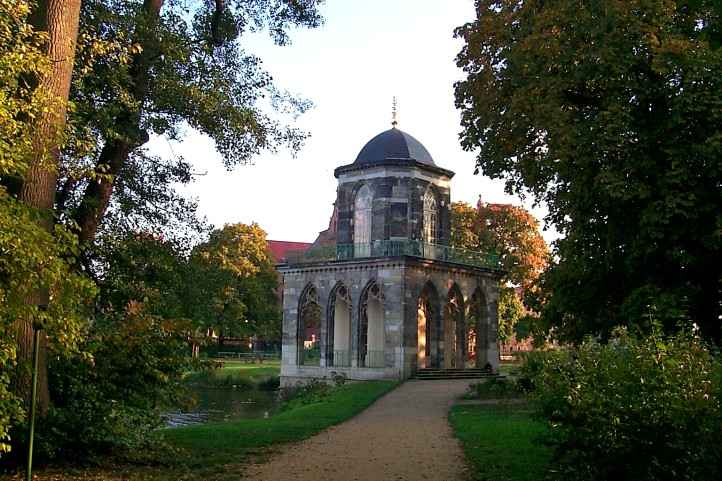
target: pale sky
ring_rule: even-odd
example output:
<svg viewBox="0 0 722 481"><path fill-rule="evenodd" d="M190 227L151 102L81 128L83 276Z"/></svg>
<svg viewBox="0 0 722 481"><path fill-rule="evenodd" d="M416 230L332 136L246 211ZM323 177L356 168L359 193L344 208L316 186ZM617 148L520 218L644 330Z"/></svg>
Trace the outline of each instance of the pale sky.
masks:
<svg viewBox="0 0 722 481"><path fill-rule="evenodd" d="M459 114L454 106L453 83L463 77L454 60L462 45L461 41L452 37L454 28L474 18L473 0L330 0L320 8L327 22L321 28L293 30L291 46L277 47L264 35L249 37L246 49L262 58L265 69L272 74L277 86L312 100L316 106L298 118L296 125L312 134L295 158L287 151L258 155L254 165L239 166L230 172L225 169L211 139L192 132L180 143L169 144L165 139L153 139L150 150L162 156L181 155L193 162L196 171L205 172L186 191L199 201L200 214L219 227L226 223L257 222L268 234L269 239L312 242L327 226L336 192L335 167L353 162L363 145L377 134L390 128L392 96L398 97L399 128L415 137L428 149L437 165L457 172L451 183L452 200L475 204L480 194L486 202L522 204L519 198L505 194L503 181L474 174L474 153L461 150L458 138L460 129ZM559 236L551 229L543 232L547 243ZM540 221L545 213L542 207L531 210ZM531 198L523 204L531 209Z"/></svg>

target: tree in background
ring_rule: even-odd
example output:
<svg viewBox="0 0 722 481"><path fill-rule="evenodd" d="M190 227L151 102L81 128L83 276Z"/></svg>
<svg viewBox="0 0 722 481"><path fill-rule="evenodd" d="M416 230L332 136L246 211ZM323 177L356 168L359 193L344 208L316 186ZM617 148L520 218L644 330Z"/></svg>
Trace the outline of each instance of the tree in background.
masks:
<svg viewBox="0 0 722 481"><path fill-rule="evenodd" d="M206 329L211 328L221 336L258 336L270 340L276 340L280 327L280 310L279 301L276 295L277 279L272 259L267 247L266 234L256 223L250 225L240 224L229 224L212 232L208 241L195 247L191 257L198 276L198 281L203 283L206 294L196 300L195 318L204 320Z"/></svg>
<svg viewBox="0 0 722 481"><path fill-rule="evenodd" d="M616 324L631 324L647 330L650 318L657 317L671 330L682 319L693 319L708 338L720 341L722 243L719 235L722 216L719 187L722 175L722 4L711 0L646 2L639 0L599 2L554 1L477 0L477 19L457 29L456 34L466 42L456 61L467 77L456 84L456 103L462 114L461 142L465 149L478 151L477 168L492 178L506 178L508 192L531 194L548 205L549 217L563 236L555 245L555 261L540 279L541 294L537 307L545 324L564 340L580 340L587 332L607 336Z"/></svg>
<svg viewBox="0 0 722 481"><path fill-rule="evenodd" d="M534 286L549 260L549 249L540 233L538 221L522 207L505 204L483 203L480 198L475 208L463 202L451 203L451 246L482 252L499 254L501 267L507 273L501 280L502 286L499 297L499 338L503 343L511 339L518 321L525 315L525 309L514 287L519 287L526 293L534 290Z"/></svg>
<svg viewBox="0 0 722 481"><path fill-rule="evenodd" d="M280 328L280 311L276 294L277 280L266 245L265 232L256 225L234 224L212 231L209 240L195 247L173 238L142 232L111 238L106 235L94 254L93 266L99 291L93 323L86 329L78 350L57 352L50 365L50 393L54 403L39 429L40 457L54 459L82 458L92 454L124 456L135 456L158 440L150 436L161 423L161 413L184 404L187 400L182 377L190 370L197 369L202 362L191 358L192 348L208 341L209 328L224 335L257 337L276 341Z"/></svg>

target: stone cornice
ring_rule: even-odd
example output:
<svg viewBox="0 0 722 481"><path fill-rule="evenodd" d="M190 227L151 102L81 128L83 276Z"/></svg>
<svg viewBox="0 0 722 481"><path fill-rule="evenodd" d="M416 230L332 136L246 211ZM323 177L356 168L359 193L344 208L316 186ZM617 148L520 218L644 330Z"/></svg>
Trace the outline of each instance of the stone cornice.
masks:
<svg viewBox="0 0 722 481"><path fill-rule="evenodd" d="M480 274L491 274L498 279L505 273L504 270L473 266L446 261L422 258L414 256L396 256L388 257L341 260L318 261L299 264L277 264L276 269L282 274L288 274L320 272L364 270L368 269L413 267L432 270L451 271L459 273Z"/></svg>
<svg viewBox="0 0 722 481"><path fill-rule="evenodd" d="M348 173L379 167L407 167L418 168L438 175L442 175L451 179L455 174L453 171L436 166L427 164L410 159L384 159L386 160L369 163L364 163L358 164L354 163L337 167L334 171L334 177L338 179L341 174Z"/></svg>

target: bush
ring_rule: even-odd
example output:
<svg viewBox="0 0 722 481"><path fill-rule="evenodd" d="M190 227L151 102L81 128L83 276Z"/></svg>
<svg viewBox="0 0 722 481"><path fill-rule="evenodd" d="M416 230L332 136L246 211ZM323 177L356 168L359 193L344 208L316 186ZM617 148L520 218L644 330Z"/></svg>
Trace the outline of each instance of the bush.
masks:
<svg viewBox="0 0 722 481"><path fill-rule="evenodd" d="M516 383L505 379L493 377L472 386L476 395L480 399L503 399L520 397L522 393Z"/></svg>
<svg viewBox="0 0 722 481"><path fill-rule="evenodd" d="M139 313L130 312L117 318L99 320L90 333L79 354L64 354L55 357L49 366L51 395L54 402L48 415L38 426L37 439L38 458L42 461L91 460L95 457L111 454L118 457L135 459L156 443L152 432L162 424L161 415L164 410L181 405L191 399L182 382L183 374L193 366L187 354L188 348L184 329L176 323Z"/></svg>
<svg viewBox="0 0 722 481"><path fill-rule="evenodd" d="M534 390L534 380L538 378L546 362L550 356L553 356L556 351L541 351L537 350L523 353L520 353L520 359L521 363L517 379L518 387L524 392L529 393Z"/></svg>
<svg viewBox="0 0 722 481"><path fill-rule="evenodd" d="M721 363L695 334L687 332L664 338L659 332L645 338L638 338L619 328L606 345L590 339L578 347L542 353L528 358L524 371L530 376L534 399L540 414L549 421L549 441L556 450L556 474L559 479L613 480L717 480L722 469L722 410L720 406Z"/></svg>
<svg viewBox="0 0 722 481"><path fill-rule="evenodd" d="M264 391L275 391L279 389L280 385L280 376L272 376L261 380L258 384L258 389Z"/></svg>
<svg viewBox="0 0 722 481"><path fill-rule="evenodd" d="M329 396L334 388L323 380L315 379L311 379L307 383L284 387L279 390L279 397L282 404L282 410L289 410L302 405L312 404L320 402Z"/></svg>

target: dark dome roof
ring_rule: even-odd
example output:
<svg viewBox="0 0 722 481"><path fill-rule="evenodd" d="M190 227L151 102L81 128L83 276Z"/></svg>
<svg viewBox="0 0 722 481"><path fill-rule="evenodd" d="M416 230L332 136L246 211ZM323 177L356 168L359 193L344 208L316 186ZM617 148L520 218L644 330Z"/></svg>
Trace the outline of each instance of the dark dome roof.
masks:
<svg viewBox="0 0 722 481"><path fill-rule="evenodd" d="M353 165L367 165L385 161L386 160L410 160L434 166L435 164L431 156L425 147L416 139L410 135L396 128L393 128L379 134L372 139L362 148Z"/></svg>

